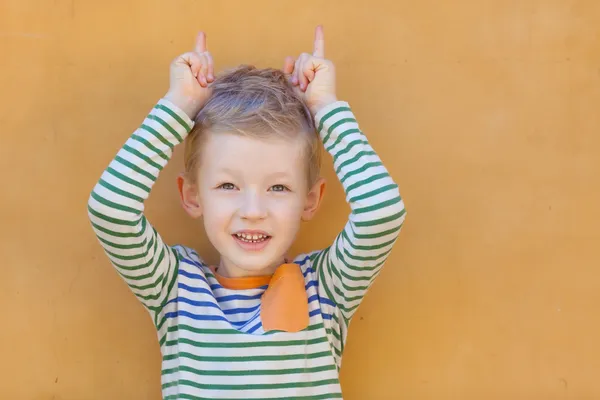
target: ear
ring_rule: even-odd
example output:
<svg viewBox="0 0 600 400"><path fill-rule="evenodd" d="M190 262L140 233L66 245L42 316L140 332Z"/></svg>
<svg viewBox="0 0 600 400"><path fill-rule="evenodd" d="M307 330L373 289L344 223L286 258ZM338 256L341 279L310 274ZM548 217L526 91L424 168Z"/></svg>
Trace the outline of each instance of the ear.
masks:
<svg viewBox="0 0 600 400"><path fill-rule="evenodd" d="M178 189L180 194L180 198L182 206L187 213L193 218L199 218L202 214L202 208L200 203L199 198L198 188L196 184L192 184L186 177L184 173L182 173L177 177L177 181Z"/></svg>
<svg viewBox="0 0 600 400"><path fill-rule="evenodd" d="M309 192L306 199L305 206L301 218L303 221L307 221L313 218L317 211L323 199L325 190L326 183L324 178L320 177L312 187Z"/></svg>

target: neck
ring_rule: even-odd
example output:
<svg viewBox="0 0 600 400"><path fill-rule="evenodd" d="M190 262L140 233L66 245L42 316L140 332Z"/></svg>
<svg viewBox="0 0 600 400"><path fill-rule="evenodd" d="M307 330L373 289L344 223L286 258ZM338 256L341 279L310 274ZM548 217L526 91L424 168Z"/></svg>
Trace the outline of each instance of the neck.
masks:
<svg viewBox="0 0 600 400"><path fill-rule="evenodd" d="M279 260L277 262L263 268L251 269L251 270L242 268L237 266L225 259L221 258L217 271L221 276L228 278L240 278L247 277L264 276L268 276L273 275L276 269L282 264L286 263L286 259L283 257Z"/></svg>

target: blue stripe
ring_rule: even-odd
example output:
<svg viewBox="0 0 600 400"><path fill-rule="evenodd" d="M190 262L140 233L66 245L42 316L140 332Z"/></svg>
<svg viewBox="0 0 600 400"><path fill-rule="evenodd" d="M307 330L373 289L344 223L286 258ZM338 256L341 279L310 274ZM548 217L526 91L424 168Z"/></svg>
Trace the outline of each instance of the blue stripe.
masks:
<svg viewBox="0 0 600 400"><path fill-rule="evenodd" d="M193 306L200 307L206 307L215 308L221 310L221 308L216 304L211 302L203 301L198 301L189 299L185 297L176 297L175 299L169 300L167 304L179 302L188 304ZM260 306L260 304L256 305L257 306L246 308L234 308L230 309L222 310L226 315L235 314L244 314L256 311Z"/></svg>
<svg viewBox="0 0 600 400"><path fill-rule="evenodd" d="M236 290L234 289L228 289L217 283L210 285L210 288L215 291L216 290ZM248 289L246 290L266 290L268 287L268 285L264 285L256 288Z"/></svg>
<svg viewBox="0 0 600 400"><path fill-rule="evenodd" d="M197 267L200 268L202 268L202 264L197 261L196 261L192 259L187 258L183 256L181 256L180 259L186 263Z"/></svg>
<svg viewBox="0 0 600 400"><path fill-rule="evenodd" d="M199 301L186 298L186 297L179 296L175 298L168 301L167 304L179 302L188 304L193 306L200 307L207 307L221 309L218 304L212 302L206 301ZM224 314L241 314L253 312L257 310L260 306L260 303L252 307L244 308L235 308L223 310ZM323 303L327 303L331 305L335 305L326 298L320 297L318 295L314 295L308 298L308 304L318 300Z"/></svg>
<svg viewBox="0 0 600 400"><path fill-rule="evenodd" d="M212 292L205 288L192 287L180 282L178 284L178 288L181 289L191 292L196 293L204 293L209 295L214 298L214 296Z"/></svg>
<svg viewBox="0 0 600 400"><path fill-rule="evenodd" d="M317 282L313 280L312 280L307 284L305 286L305 290L306 290L311 287L315 287L317 286Z"/></svg>
<svg viewBox="0 0 600 400"><path fill-rule="evenodd" d="M298 261L295 261L293 262L301 266L305 266L304 265L310 258L311 257L307 256L303 259Z"/></svg>
<svg viewBox="0 0 600 400"><path fill-rule="evenodd" d="M260 321L246 332L251 333L252 333L256 331L261 325L261 321Z"/></svg>
<svg viewBox="0 0 600 400"><path fill-rule="evenodd" d="M315 309L309 312L309 317L316 316L314 315L322 314L321 310L317 308L318 309Z"/></svg>
<svg viewBox="0 0 600 400"><path fill-rule="evenodd" d="M223 321L233 325L240 327L248 323L245 321L235 322L237 321L231 321L224 317L219 315L200 315L181 310L178 310L174 312L165 313L165 318L171 319L175 319L181 317L187 317L194 320L203 321Z"/></svg>
<svg viewBox="0 0 600 400"><path fill-rule="evenodd" d="M165 318L177 318L181 316L187 317L195 320L212 321L221 321L230 322L222 316L216 315L197 315L185 311L179 310L174 312L165 313Z"/></svg>
<svg viewBox="0 0 600 400"><path fill-rule="evenodd" d="M176 302L186 303L194 306L201 307L207 307L219 309L221 308L216 304L211 302L203 301L197 301L193 300L183 297L177 297L173 299L168 301L167 304L172 303L178 303Z"/></svg>
<svg viewBox="0 0 600 400"><path fill-rule="evenodd" d="M243 300L245 301L261 299L262 293L260 293L255 295L250 296L244 295L239 294L216 297L216 300L220 303L237 300Z"/></svg>
<svg viewBox="0 0 600 400"><path fill-rule="evenodd" d="M253 312L257 310L260 306L260 303L256 305L257 306L246 308L236 308L224 310L222 311L226 314L243 314Z"/></svg>
<svg viewBox="0 0 600 400"><path fill-rule="evenodd" d="M241 322L242 326L239 328L241 332L242 331L246 332L248 331L243 329L247 327L247 326L259 317L259 313L257 311L254 315L244 322ZM260 319L259 322L260 324Z"/></svg>
<svg viewBox="0 0 600 400"><path fill-rule="evenodd" d="M329 305L335 307L335 303L330 300L327 298L318 296L317 294L314 295L309 297L308 300L309 303L318 299L318 300L320 303Z"/></svg>
<svg viewBox="0 0 600 400"><path fill-rule="evenodd" d="M208 283L207 279L203 276L199 274L195 274L190 272L183 269L179 269L179 274L186 277L191 279L200 280L208 284ZM186 263L186 261L183 262Z"/></svg>

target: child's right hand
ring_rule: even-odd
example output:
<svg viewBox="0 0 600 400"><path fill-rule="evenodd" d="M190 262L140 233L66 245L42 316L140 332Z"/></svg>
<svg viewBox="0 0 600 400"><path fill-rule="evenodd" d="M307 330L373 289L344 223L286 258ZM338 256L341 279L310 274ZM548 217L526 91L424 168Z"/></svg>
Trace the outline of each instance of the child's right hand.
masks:
<svg viewBox="0 0 600 400"><path fill-rule="evenodd" d="M209 84L214 81L213 58L207 50L206 41L206 36L204 32L200 32L197 37L196 45L194 51L185 53L179 56L171 63L170 70L170 88L165 98L180 108L193 120L204 105L210 96L211 92Z"/></svg>

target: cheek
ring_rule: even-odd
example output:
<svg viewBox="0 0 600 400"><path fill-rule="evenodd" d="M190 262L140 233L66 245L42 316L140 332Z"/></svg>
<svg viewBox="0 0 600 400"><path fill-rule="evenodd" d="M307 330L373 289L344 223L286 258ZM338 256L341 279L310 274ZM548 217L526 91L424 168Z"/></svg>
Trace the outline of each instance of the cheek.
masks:
<svg viewBox="0 0 600 400"><path fill-rule="evenodd" d="M299 224L303 208L303 203L298 199L285 199L288 201L275 202L270 205L270 213L273 218L279 221L279 223L292 226Z"/></svg>
<svg viewBox="0 0 600 400"><path fill-rule="evenodd" d="M214 226L215 225L222 225L228 223L232 213L232 206L231 202L224 198L220 198L217 196L206 195L202 197L202 205L205 224Z"/></svg>

